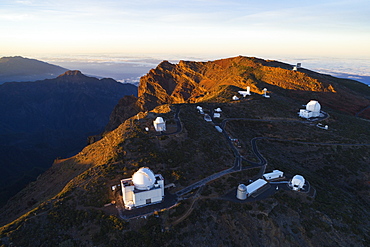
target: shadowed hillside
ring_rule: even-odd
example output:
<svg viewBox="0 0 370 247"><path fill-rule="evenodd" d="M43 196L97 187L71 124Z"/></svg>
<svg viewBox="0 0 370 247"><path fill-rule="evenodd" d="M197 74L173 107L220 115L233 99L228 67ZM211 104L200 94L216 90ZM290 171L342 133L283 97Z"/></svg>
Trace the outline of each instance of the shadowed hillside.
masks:
<svg viewBox="0 0 370 247"><path fill-rule="evenodd" d="M48 168L57 157L64 157L75 154L84 146L89 135L95 135L102 131L108 121L110 113L121 97L137 93L137 88L130 84L122 84L110 79L98 79L86 76L77 71L69 71L56 78L33 82L17 82L0 85L0 158L1 180L0 185L2 189L1 196L1 205L8 198Z"/></svg>
<svg viewBox="0 0 370 247"><path fill-rule="evenodd" d="M111 117L119 127L105 133L101 139L85 147L81 152L70 158L56 161L51 168L9 201L0 211L0 240L3 245L32 246L38 245L53 246L119 246L123 244L134 246L234 246L366 246L369 241L369 184L370 134L369 121L355 117L341 109L322 104L329 117L321 119L321 123L330 127L326 130L316 127L317 122L298 119L297 112L302 106L302 99L297 99L298 92L304 98L328 93L342 96L339 89L350 88L344 93L364 99L370 95L356 90L357 83L342 85L342 80L319 82L320 74L308 71L304 74L285 76L285 80L292 82L280 86L267 83L269 70L277 70L273 74L277 81L280 73L292 73L281 62L239 57L206 63L185 62L184 68L164 62L142 78L138 97L124 97L116 107ZM175 184L165 192L173 195L185 188L222 171L235 167L237 153L242 156L240 166L246 169L237 169L186 193L178 200L176 206L167 210L159 210L145 218L123 219L119 206L119 192L112 191L112 186L117 185L122 178L128 178L141 167L147 166L155 172L163 175L166 184ZM241 183L256 179L264 168L268 171L280 168L287 177L297 174L304 175L315 193L296 192L277 188L271 183L272 193L268 196L243 202L235 200L235 188ZM262 75L248 72L255 84L253 91L260 93L260 87L271 86L271 99L254 94L245 99L235 101L230 98L240 89L249 84L238 84L231 76L240 64L254 66L264 63L270 64ZM208 122L197 110L196 106L202 106L205 113L210 114L217 107L222 108L221 118ZM164 135L155 132L152 124L157 115L165 118L168 130ZM204 82L206 71L194 67L207 64L217 69L217 74L206 74L210 81ZM265 167L256 165L260 160L252 143L257 138L258 153L268 161ZM229 138L237 138L241 143L236 148ZM217 131L214 125L223 126L223 134ZM247 78L248 68L243 68L243 78ZM182 123L179 130L177 123L178 119ZM204 87L198 86L202 80Z"/></svg>

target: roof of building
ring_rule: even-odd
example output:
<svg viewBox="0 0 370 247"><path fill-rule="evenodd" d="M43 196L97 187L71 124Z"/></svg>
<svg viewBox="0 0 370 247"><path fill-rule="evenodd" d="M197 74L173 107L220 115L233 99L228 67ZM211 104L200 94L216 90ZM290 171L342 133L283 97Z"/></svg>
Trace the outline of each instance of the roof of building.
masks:
<svg viewBox="0 0 370 247"><path fill-rule="evenodd" d="M162 117L157 117L154 122L154 123L158 124L163 123L165 123Z"/></svg>
<svg viewBox="0 0 370 247"><path fill-rule="evenodd" d="M252 193L262 187L266 184L268 183L266 181L262 179L258 179L247 186L246 187L248 193Z"/></svg>
<svg viewBox="0 0 370 247"><path fill-rule="evenodd" d="M243 192L247 190L247 187L243 184L239 184L238 189L238 190L243 191Z"/></svg>
<svg viewBox="0 0 370 247"><path fill-rule="evenodd" d="M298 185L302 186L304 185L305 181L304 177L300 175L296 175L292 178L291 182L293 186L295 185L300 186Z"/></svg>
<svg viewBox="0 0 370 247"><path fill-rule="evenodd" d="M152 188L156 180L155 177L154 173L147 167L142 167L136 172L135 172L132 178L132 180L136 189L141 190L148 190Z"/></svg>
<svg viewBox="0 0 370 247"><path fill-rule="evenodd" d="M283 172L279 170L273 170L272 172L266 173L262 176L266 177L271 176L277 174L281 175L279 174L281 174L282 176Z"/></svg>

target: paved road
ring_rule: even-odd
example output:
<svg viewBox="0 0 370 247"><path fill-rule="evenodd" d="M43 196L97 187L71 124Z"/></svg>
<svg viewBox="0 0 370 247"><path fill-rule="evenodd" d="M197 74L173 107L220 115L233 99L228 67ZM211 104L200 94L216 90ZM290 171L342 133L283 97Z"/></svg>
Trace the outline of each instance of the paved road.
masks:
<svg viewBox="0 0 370 247"><path fill-rule="evenodd" d="M355 114L355 117L360 117L358 116L362 113L366 110L370 108L370 105L366 107L360 111Z"/></svg>
<svg viewBox="0 0 370 247"><path fill-rule="evenodd" d="M258 151L257 141L262 140L268 140L285 141L293 143L303 144L322 145L331 145L354 146L370 146L370 144L361 144L339 143L329 143L309 142L295 141L283 139L266 137L256 137L251 140L251 144L252 150L255 156L259 159L259 163L253 162L246 159L242 157L237 149L232 142L230 137L225 130L226 123L230 121L241 120L247 121L270 122L294 122L307 123L312 122L307 120L283 119L262 119L240 118L228 118L223 120L219 126L220 126L227 141L230 147L232 148L235 158L232 168L227 169L211 175L201 180L200 180L185 188L176 192L176 196L180 197L188 193L193 190L202 186L227 174L258 167L261 167L261 169L254 179L261 178L265 171L268 163L262 154ZM168 135L178 133L182 130L182 126L179 117L180 105L177 105L177 107L175 115L175 119L177 123L178 129L175 133L162 133ZM242 167L242 161L246 161L252 165L247 167ZM316 120L326 119L329 115L324 112L323 111L324 117ZM213 110L211 110L211 115L212 121L214 124L213 114Z"/></svg>
<svg viewBox="0 0 370 247"><path fill-rule="evenodd" d="M228 118L223 120L219 126L220 126L229 145L232 149L235 157L232 167L213 174L201 180L200 180L185 188L176 192L174 196L173 200L178 201L180 197L202 186L227 174L241 171L258 167L261 167L260 171L253 179L261 178L265 172L267 164L267 161L259 151L257 144L257 141L262 140L284 141L298 144L321 145L330 145L353 146L370 146L370 144L346 143L327 143L311 142L295 141L283 139L267 137L256 137L251 140L251 145L254 155L259 159L259 163L250 161L241 156L238 150L234 145L230 137L225 130L225 127L228 121L243 120L247 121L270 122L294 122L309 123L313 121L288 119L261 119L239 118ZM177 126L177 131L170 133L162 133L157 136L177 134L182 131L182 126L179 115L181 105L179 103L176 107L176 111L174 116ZM306 181L306 189L302 192L309 193L309 196L315 197L316 191L310 185L308 181ZM242 167L242 161L246 161L252 165L247 167ZM279 186L288 182L272 182L270 183ZM324 117L315 120L326 119L329 115L324 112ZM213 114L213 110L211 110L211 117L214 124ZM121 217L123 216L120 212Z"/></svg>

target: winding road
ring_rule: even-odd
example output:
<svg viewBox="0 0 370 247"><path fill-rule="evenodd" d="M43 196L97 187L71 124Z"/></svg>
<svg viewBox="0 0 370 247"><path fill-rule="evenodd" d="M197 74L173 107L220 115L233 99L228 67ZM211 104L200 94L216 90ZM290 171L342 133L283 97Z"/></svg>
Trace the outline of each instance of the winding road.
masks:
<svg viewBox="0 0 370 247"><path fill-rule="evenodd" d="M176 197L174 201L177 202L182 199L184 195L204 185L225 175L250 169L259 167L261 168L257 175L252 179L254 180L261 178L265 171L268 162L259 151L257 144L258 141L262 140L279 141L283 141L292 143L312 145L329 145L352 146L370 146L370 144L346 143L331 143L309 142L297 141L268 137L256 137L250 140L253 154L258 158L259 162L250 161L243 157L233 143L230 136L227 133L225 129L226 125L229 121L246 121L269 122L291 122L310 123L328 118L328 114L324 114L324 118L320 118L310 121L306 121L291 119L262 119L240 118L226 118L218 125L222 130L222 132L233 152L235 157L232 167L213 174L194 183L174 193L175 198ZM176 111L174 117L177 127L176 131L169 133L161 133L156 136L171 135L176 134L181 132L183 128L179 115L181 104L176 104ZM308 181L306 181L307 185L306 190L302 192L312 194L311 197L315 197L316 190L311 187ZM248 162L251 166L243 167L242 165L242 161ZM271 182L271 184L279 185L280 184L285 184L288 182ZM181 219L185 218L190 214L192 210L189 210ZM217 125L214 121L212 111L211 109L211 117L213 125ZM122 219L123 216L120 211L124 211L117 208ZM200 198L195 198L191 207L193 208L195 201ZM199 191L195 194L198 195Z"/></svg>
<svg viewBox="0 0 370 247"><path fill-rule="evenodd" d="M259 163L254 162L250 161L245 158L241 156L238 150L233 144L231 138L227 133L225 129L226 125L229 121L246 121L269 122L289 122L310 123L314 122L305 120L306 121L291 119L262 119L240 118L226 118L221 122L220 127L224 136L227 140L230 147L232 148L235 158L233 165L233 167L224 170L213 174L188 186L183 189L176 192L175 194L180 197L192 191L193 190L202 186L225 175L232 173L250 169L254 168L261 167L261 169L257 175L253 179L261 178L265 171L268 163L262 154L258 151L257 141L262 140L283 141L300 144L317 145L329 145L352 146L370 146L370 144L346 143L329 143L311 142L295 141L283 139L268 137L256 137L251 140L251 144L252 150L255 156L259 159ZM315 121L322 120L328 118L328 114L323 112L324 116L315 120ZM242 167L242 160L247 162L252 165L247 167ZM213 115L213 111L211 109L211 116L213 124L218 125L214 122ZM178 122L181 122L177 115L175 113Z"/></svg>

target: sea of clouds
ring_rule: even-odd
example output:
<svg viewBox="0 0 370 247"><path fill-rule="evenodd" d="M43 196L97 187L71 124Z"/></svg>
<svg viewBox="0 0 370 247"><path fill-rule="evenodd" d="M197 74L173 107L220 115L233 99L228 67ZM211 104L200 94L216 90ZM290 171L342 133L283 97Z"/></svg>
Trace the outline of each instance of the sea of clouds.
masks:
<svg viewBox="0 0 370 247"><path fill-rule="evenodd" d="M113 55L63 55L42 57L38 59L73 70L78 70L87 75L102 78L112 78L120 82L138 84L140 77L144 75L151 69L155 68L161 61L166 60L176 64L179 60L198 61L209 61L226 57L205 56L160 55L162 54L150 55L134 55L130 56L124 55L117 54ZM331 75L336 77L345 78L356 80L366 84L370 86L370 62L368 58L343 58L321 57L285 57L281 56L269 57L260 57L266 59L275 60L291 64L301 63L303 68L309 69L317 72Z"/></svg>

